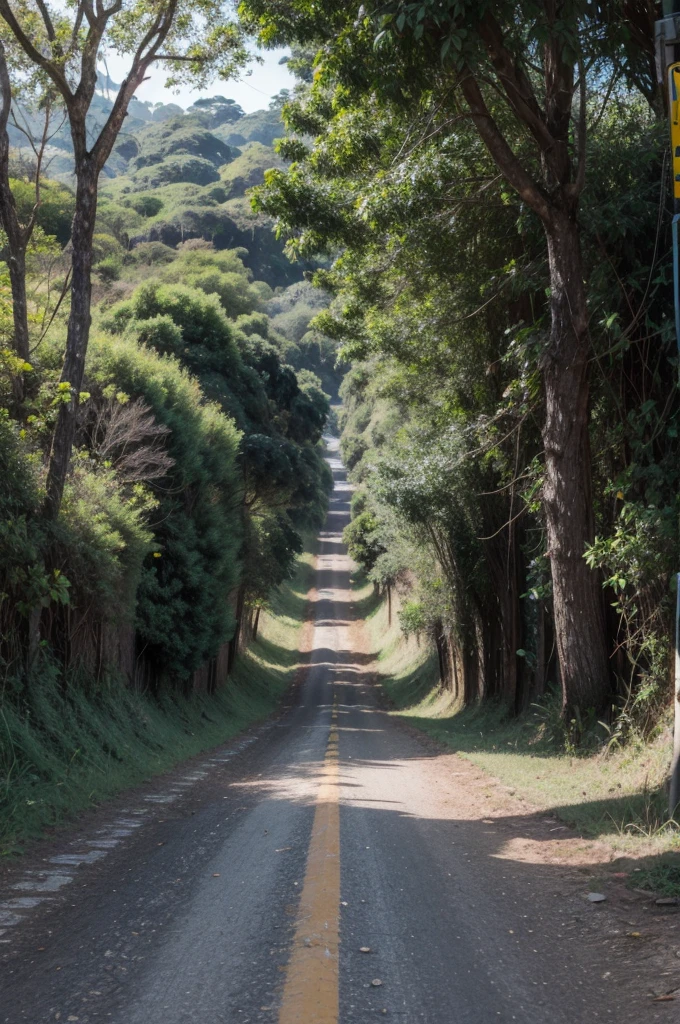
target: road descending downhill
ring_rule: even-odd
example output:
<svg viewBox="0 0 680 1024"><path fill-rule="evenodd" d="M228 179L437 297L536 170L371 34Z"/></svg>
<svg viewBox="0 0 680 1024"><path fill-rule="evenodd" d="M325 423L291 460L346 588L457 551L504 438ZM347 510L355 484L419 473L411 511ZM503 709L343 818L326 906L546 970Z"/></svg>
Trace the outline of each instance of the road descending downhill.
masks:
<svg viewBox="0 0 680 1024"><path fill-rule="evenodd" d="M2 884L5 915L35 899L36 908L3 935L0 998L1 1024L107 1021L111 1024L239 1024L257 1021L288 1024L366 1024L383 1018L409 1024L576 1024L597 1020L638 1021L671 1020L673 1006L656 1005L635 983L635 965L607 957L602 910L583 899L584 885L554 865L513 854L513 837L521 825L469 809L485 785L479 772L452 754L439 752L388 714L381 701L361 623L355 618L350 583L352 567L340 538L349 517L349 487L333 441L328 446L335 488L317 559L311 651L290 708L241 744L214 752L166 796L127 794L118 809L116 840L71 839L72 861L54 858L68 885L32 867L21 884L10 870ZM88 860L83 848L103 854Z"/></svg>

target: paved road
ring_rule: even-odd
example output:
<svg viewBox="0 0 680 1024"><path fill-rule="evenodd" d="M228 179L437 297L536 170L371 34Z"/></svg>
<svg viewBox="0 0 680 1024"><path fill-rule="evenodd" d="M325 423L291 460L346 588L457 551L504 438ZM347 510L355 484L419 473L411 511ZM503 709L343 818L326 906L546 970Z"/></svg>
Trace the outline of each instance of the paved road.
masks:
<svg viewBox="0 0 680 1024"><path fill-rule="evenodd" d="M576 1024L597 1020L655 1020L649 1007L641 1017L620 987L610 988L591 946L582 939L568 896L551 890L549 870L506 857L492 821L461 815L453 757L440 757L383 712L376 701L351 604L349 565L340 534L348 516L348 496L342 468L335 460L336 492L320 545L313 649L307 675L291 710L242 747L215 754L171 791L196 785L165 807L163 793L141 828L134 802L118 816L112 839L89 840L87 848L107 855L78 869L51 867L46 880L33 874L16 899L59 888L58 907L41 907L7 938L0 978L0 1021L10 1024L72 1021L123 1024L233 1024L261 1021L284 1024L364 1024L386 1018L410 1024ZM54 882L61 869L69 885Z"/></svg>

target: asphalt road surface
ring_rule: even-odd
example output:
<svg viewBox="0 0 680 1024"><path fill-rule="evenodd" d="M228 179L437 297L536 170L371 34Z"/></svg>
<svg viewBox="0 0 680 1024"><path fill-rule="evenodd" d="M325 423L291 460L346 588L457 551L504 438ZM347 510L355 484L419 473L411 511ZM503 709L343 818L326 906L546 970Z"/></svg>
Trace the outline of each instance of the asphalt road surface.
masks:
<svg viewBox="0 0 680 1024"><path fill-rule="evenodd" d="M493 821L463 816L454 756L440 755L383 711L371 680L350 591L351 566L340 538L350 510L344 471L334 458L336 487L318 558L313 644L305 677L285 714L239 742L211 754L102 812L111 816L70 839L67 853L46 858L44 871L33 865L20 882L12 875L1 906L0 1023L72 1021L121 1024L236 1024L259 1021L287 1024L362 1024L385 1019L411 1024L574 1024L598 1020L672 1020L673 1013L636 1004L623 975L606 962L587 918L546 868L507 856Z"/></svg>

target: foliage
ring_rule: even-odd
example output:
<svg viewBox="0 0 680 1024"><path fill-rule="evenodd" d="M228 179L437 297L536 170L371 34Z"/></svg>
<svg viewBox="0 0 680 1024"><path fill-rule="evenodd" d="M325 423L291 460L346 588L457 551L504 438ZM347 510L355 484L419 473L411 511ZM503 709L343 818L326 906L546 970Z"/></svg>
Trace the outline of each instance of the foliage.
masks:
<svg viewBox="0 0 680 1024"><path fill-rule="evenodd" d="M233 629L233 617L227 599L238 578L238 548L240 531L236 461L239 435L230 419L205 401L197 384L172 359L159 357L152 349L139 347L134 338L128 336L114 340L101 335L94 340L88 376L102 394L113 385L132 398L142 398L157 422L167 427L168 451L173 463L158 492L158 524L154 531L155 550L145 558L137 595L137 628L141 643L150 651L155 663L176 678L183 679L209 657L214 656ZM182 496L191 493L190 505Z"/></svg>
<svg viewBox="0 0 680 1024"><path fill-rule="evenodd" d="M250 142L245 145L238 156L221 168L220 177L229 187L229 198L244 195L248 189L264 183L265 173L273 166L282 166L283 162L270 148L259 142Z"/></svg>
<svg viewBox="0 0 680 1024"><path fill-rule="evenodd" d="M0 746L0 853L20 853L22 844L73 815L174 766L178 762L225 741L239 731L274 711L297 667L298 634L303 620L304 598L309 585L309 554L297 559L293 578L275 595L270 608L262 617L258 639L240 659L228 684L213 694L201 692L185 697L176 692L165 692L156 697L110 680L104 685L83 687L82 678L70 677L65 687L53 662L44 659L36 685L20 696L1 689L3 742ZM275 661L272 651L280 652Z"/></svg>
<svg viewBox="0 0 680 1024"><path fill-rule="evenodd" d="M493 125L532 181L540 181L553 156L539 164L532 146L541 133L493 62L493 53L514 53L513 75L526 68L525 94L551 86L540 77L544 42L562 48L565 39L548 33L549 5L450 5L362 5L265 4L252 0L242 5L247 22L264 41L304 46L298 91L283 107L288 134L278 150L292 165L270 171L255 195L256 207L276 218L292 254L327 261L314 278L333 298L311 326L340 344L353 365L343 384L342 453L360 494L347 535L358 559L376 581L397 580L405 599L404 628L433 636L463 701L500 697L516 712L556 683L554 602L546 528L545 372L550 350L550 277L540 209L509 167L503 181L486 131L476 122L477 100L485 104L483 123ZM676 360L672 346L665 196L661 182L666 126L657 116L647 57L593 11L576 6L568 13L594 66L580 99L587 141L581 236L590 323L592 517L598 537L588 556L590 567L605 576L608 651L616 680L614 701L649 729L668 697L669 575L679 560ZM465 91L475 76L481 97Z"/></svg>
<svg viewBox="0 0 680 1024"><path fill-rule="evenodd" d="M139 136L137 153L131 162L129 170L133 173L148 167L158 165L173 157L188 156L206 161L216 167L228 162L231 156L229 147L197 122L193 117L182 115L152 126L143 131Z"/></svg>
<svg viewBox="0 0 680 1024"><path fill-rule="evenodd" d="M210 160L200 157L181 154L177 154L149 166L144 166L131 175L134 191L145 191L176 182L187 182L198 185L206 185L219 180L219 174L215 166Z"/></svg>
<svg viewBox="0 0 680 1024"><path fill-rule="evenodd" d="M53 236L62 247L69 241L75 203L72 191L58 182L43 178L40 183L40 200L37 212L37 223L46 235ZM14 178L10 182L19 218L24 224L28 221L36 201L35 184L25 180Z"/></svg>
<svg viewBox="0 0 680 1024"><path fill-rule="evenodd" d="M231 186L239 193L262 176L266 162L281 163L271 149L254 142L230 177L228 161L238 155L208 130L213 113L223 128L240 123L235 105L218 103L229 108L232 121L202 106L196 116L178 118L175 111L143 110L107 167L113 175L100 193L93 252L98 307L83 380L72 461L58 518L50 524L42 516L45 452L69 386L58 380L69 304L70 223L73 197L67 186L44 180L45 222L57 238L37 226L28 256L31 330L38 347L30 366L5 349L0 357L0 405L13 409L0 420L0 471L8 485L0 497L0 656L6 687L1 703L16 741L32 751L12 762L31 789L34 771L59 779L69 797L54 804L56 813L82 804L82 780L75 762L67 784L62 766L83 738L74 724L58 742L60 718L74 714L97 732L85 746L94 760L100 759L99 737L120 753L127 766L111 785L118 786L126 771L150 771L146 753L135 754L123 677L138 673L167 710L166 724L195 721L180 699L227 645L247 641L251 609L271 604L295 571L304 533L321 526L332 480L318 446L328 413L328 398L314 369L319 365L276 330L266 309L275 291L247 266L259 244L280 290L299 272L274 254L282 251L263 217L259 242L249 225L244 234L251 250L240 245L218 249L183 226L190 221L200 234L215 211L220 211L206 234L235 223L225 208ZM13 329L7 277L0 279L2 331L9 342ZM28 390L18 420L12 384L17 373L24 374ZM173 166L176 182L147 189L143 176L164 173ZM16 194L30 216L31 188L17 177ZM210 168L208 185L191 182L196 161ZM24 714L41 721L41 741L25 730ZM160 240L168 222L182 226L169 245ZM318 300L306 285L306 325ZM218 714L234 716L231 702L220 697ZM35 687L36 656L40 660L44 691ZM52 820L42 796L39 821ZM264 118L280 132L280 113ZM154 703L133 713L157 715Z"/></svg>

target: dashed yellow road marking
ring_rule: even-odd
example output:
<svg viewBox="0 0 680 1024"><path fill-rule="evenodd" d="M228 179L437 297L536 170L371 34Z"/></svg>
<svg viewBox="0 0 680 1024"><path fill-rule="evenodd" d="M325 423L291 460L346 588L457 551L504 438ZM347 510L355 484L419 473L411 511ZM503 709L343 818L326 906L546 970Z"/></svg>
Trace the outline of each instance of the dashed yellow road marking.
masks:
<svg viewBox="0 0 680 1024"><path fill-rule="evenodd" d="M278 1024L337 1024L339 1013L339 916L340 894L340 836L338 790L337 697L333 709L331 728L323 764L292 951L287 968Z"/></svg>

